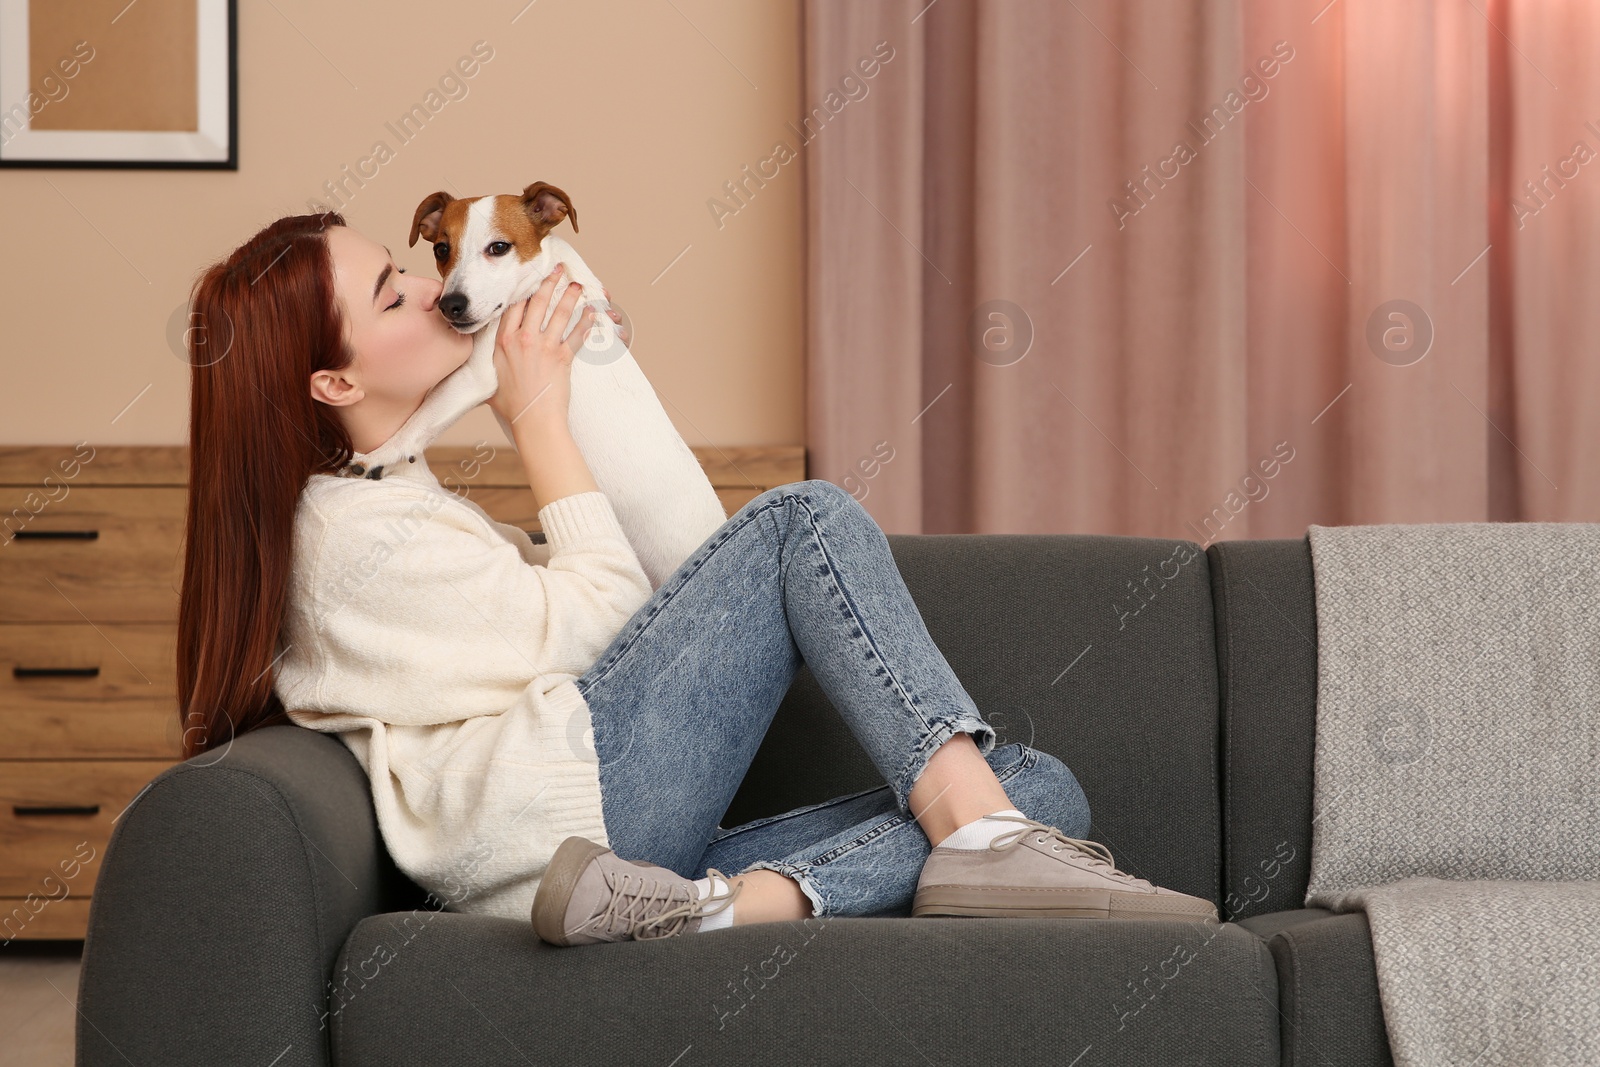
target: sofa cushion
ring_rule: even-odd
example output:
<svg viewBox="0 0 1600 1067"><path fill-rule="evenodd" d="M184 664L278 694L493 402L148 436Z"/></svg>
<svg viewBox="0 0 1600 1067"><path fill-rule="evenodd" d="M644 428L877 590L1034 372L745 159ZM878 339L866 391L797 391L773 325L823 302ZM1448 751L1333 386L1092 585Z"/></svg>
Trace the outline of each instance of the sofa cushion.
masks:
<svg viewBox="0 0 1600 1067"><path fill-rule="evenodd" d="M1269 940L1280 931L1314 920L1333 916L1335 912L1324 908L1303 908L1282 911L1268 912L1238 920L1238 924L1265 940Z"/></svg>
<svg viewBox="0 0 1600 1067"><path fill-rule="evenodd" d="M1223 918L1237 920L1246 916L1298 908L1304 904L1309 876L1317 673L1315 599L1309 547L1304 539L1221 541L1208 547L1219 668L1223 797Z"/></svg>
<svg viewBox="0 0 1600 1067"><path fill-rule="evenodd" d="M1121 868L1170 888L1220 902L1220 805L1217 780L1217 696L1210 582L1205 554L1190 542L1117 535L888 535L891 552L932 637L1004 745L1017 740L1051 753L1067 764L1086 791L1094 824L1089 836L1108 845ZM801 669L723 822L726 827L884 784L808 669Z"/></svg>
<svg viewBox="0 0 1600 1067"><path fill-rule="evenodd" d="M1379 994L1370 930L1365 912L1334 913L1325 909L1311 908L1269 913L1241 920L1239 925L1264 938L1275 962L1282 1004L1281 1039L1284 1067L1393 1067Z"/></svg>
<svg viewBox="0 0 1600 1067"><path fill-rule="evenodd" d="M663 940L558 948L539 942L528 923L435 911L423 917L394 912L368 918L353 932L333 976L333 1048L340 1067L405 1063L637 1063L661 1065L1015 1063L1277 1066L1279 1049L1276 973L1263 941L1236 925L1062 919L821 918L745 926Z"/></svg>

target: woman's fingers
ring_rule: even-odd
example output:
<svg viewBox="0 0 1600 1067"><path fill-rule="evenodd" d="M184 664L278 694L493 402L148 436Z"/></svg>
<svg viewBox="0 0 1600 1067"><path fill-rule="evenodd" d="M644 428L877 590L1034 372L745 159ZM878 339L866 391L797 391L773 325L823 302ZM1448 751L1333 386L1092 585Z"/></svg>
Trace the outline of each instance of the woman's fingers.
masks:
<svg viewBox="0 0 1600 1067"><path fill-rule="evenodd" d="M542 281L538 289L524 301L515 301L508 305L502 316L499 329L503 332L521 331L529 340L537 330L535 324L542 322L554 296L554 290L563 265L558 264ZM558 321L564 324L571 319L573 309L583 294L582 286L575 281L565 286L556 309L550 320L552 324ZM576 328L586 331L595 323L598 313L592 306ZM610 315L619 323L622 318L612 309Z"/></svg>
<svg viewBox="0 0 1600 1067"><path fill-rule="evenodd" d="M513 301L507 307L502 316L501 329L508 332L513 332L520 326L526 307L526 301Z"/></svg>
<svg viewBox="0 0 1600 1067"><path fill-rule="evenodd" d="M557 313L551 319L552 328L559 322L562 329L571 318L573 310L582 294L582 287L575 282L567 286L557 307Z"/></svg>
<svg viewBox="0 0 1600 1067"><path fill-rule="evenodd" d="M502 315L497 328L496 343L497 348L502 347L508 338L514 337L518 334L523 315L524 303L517 301L510 304Z"/></svg>
<svg viewBox="0 0 1600 1067"><path fill-rule="evenodd" d="M532 313L519 318L525 342L531 343L535 335L541 331L540 326L551 301L551 296L560 267L559 263L556 268L542 280L538 289L524 301L526 310Z"/></svg>
<svg viewBox="0 0 1600 1067"><path fill-rule="evenodd" d="M549 306L558 276L561 272L561 265L557 264L555 268L542 280L538 289L527 300L529 308L538 312L538 318L542 319L544 310Z"/></svg>

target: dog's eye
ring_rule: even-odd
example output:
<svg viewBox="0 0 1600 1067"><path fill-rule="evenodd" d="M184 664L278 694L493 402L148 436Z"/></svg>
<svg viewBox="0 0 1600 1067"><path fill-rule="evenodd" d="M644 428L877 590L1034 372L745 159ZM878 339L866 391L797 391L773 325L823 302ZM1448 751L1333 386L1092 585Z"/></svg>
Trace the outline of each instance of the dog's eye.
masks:
<svg viewBox="0 0 1600 1067"><path fill-rule="evenodd" d="M437 260L442 262L450 255L450 246L445 242L440 242L433 245L434 254Z"/></svg>
<svg viewBox="0 0 1600 1067"><path fill-rule="evenodd" d="M510 243L505 241L496 241L491 243L487 246L486 253L491 256L501 256L507 253L512 247Z"/></svg>

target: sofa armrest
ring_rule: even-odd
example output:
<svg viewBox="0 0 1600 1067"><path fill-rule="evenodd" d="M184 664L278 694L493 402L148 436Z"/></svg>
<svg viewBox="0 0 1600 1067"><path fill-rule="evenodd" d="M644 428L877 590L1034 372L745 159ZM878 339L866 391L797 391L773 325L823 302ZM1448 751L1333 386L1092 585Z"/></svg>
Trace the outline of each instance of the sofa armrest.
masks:
<svg viewBox="0 0 1600 1067"><path fill-rule="evenodd" d="M335 959L355 923L385 908L395 871L382 845L366 777L349 749L334 736L287 725L263 728L162 772L119 817L94 888L79 984L76 1063L84 1065L260 1063L284 1067L328 1064L328 986Z"/></svg>
<svg viewBox="0 0 1600 1067"><path fill-rule="evenodd" d="M1318 907L1259 915L1238 922L1267 941L1277 972L1280 993L1282 1062L1285 1067L1392 1067L1393 1063L1380 999L1370 929L1365 912L1334 913Z"/></svg>

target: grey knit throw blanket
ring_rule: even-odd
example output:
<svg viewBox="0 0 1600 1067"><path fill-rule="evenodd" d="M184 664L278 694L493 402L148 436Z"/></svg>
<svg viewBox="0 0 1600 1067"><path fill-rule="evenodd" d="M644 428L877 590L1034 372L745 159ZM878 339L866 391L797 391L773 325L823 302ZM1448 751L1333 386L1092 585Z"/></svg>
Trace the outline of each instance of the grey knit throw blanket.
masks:
<svg viewBox="0 0 1600 1067"><path fill-rule="evenodd" d="M1366 911L1371 927L1381 1002L1396 1067L1600 1065L1600 564L1600 523L1457 523L1308 527L1316 595L1318 678L1312 858L1306 906Z"/></svg>

